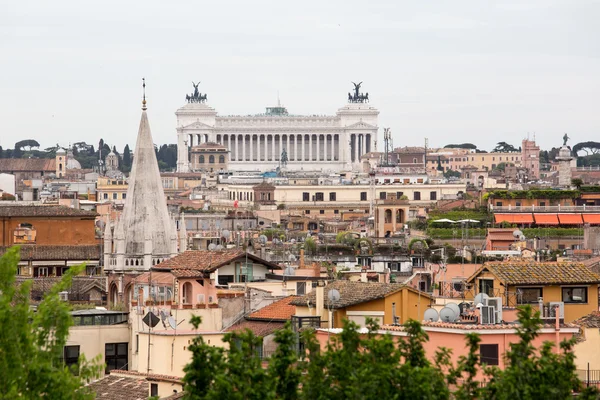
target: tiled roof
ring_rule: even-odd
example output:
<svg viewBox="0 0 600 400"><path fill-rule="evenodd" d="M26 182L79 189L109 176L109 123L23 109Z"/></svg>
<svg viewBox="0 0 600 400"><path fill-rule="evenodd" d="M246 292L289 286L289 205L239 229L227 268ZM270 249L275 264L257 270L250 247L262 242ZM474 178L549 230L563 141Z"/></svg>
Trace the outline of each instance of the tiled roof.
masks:
<svg viewBox="0 0 600 400"><path fill-rule="evenodd" d="M50 260L90 261L93 260L99 260L101 256L100 245L20 245L20 256L21 260L45 261ZM0 246L0 255L4 254L10 247L6 246Z"/></svg>
<svg viewBox="0 0 600 400"><path fill-rule="evenodd" d="M50 205L52 206L40 205L0 205L0 217L94 217L98 215L96 212L77 209L64 206Z"/></svg>
<svg viewBox="0 0 600 400"><path fill-rule="evenodd" d="M483 270L487 270L504 283L509 285L524 284L522 285L535 284L567 284L590 283L600 283L600 276L594 273L582 263L573 262L561 263L519 262L510 262L492 262L486 263L468 279L468 282L473 281Z"/></svg>
<svg viewBox="0 0 600 400"><path fill-rule="evenodd" d="M587 328L600 328L600 312L598 311L593 311L593 312L578 319L572 322L575 325Z"/></svg>
<svg viewBox="0 0 600 400"><path fill-rule="evenodd" d="M99 380L88 385L96 394L96 399L119 400L146 400L149 396L149 388L148 381L142 376L132 376L114 375L110 374Z"/></svg>
<svg viewBox="0 0 600 400"><path fill-rule="evenodd" d="M250 253L246 254L242 249L229 249L219 251L199 250L190 250L176 256L154 267L153 270L160 271L169 271L178 277L197 277L215 270L234 261L247 258L254 262L264 264L267 268L278 269L282 267L262 259Z"/></svg>
<svg viewBox="0 0 600 400"><path fill-rule="evenodd" d="M383 298L392 293L404 288L415 290L402 283L359 282L343 280L337 280L325 287L324 294L324 307L335 309L343 308L377 299ZM297 306L307 306L307 302L312 306L316 306L316 290L304 296L295 298L290 304ZM340 296L340 300L333 302L329 305L328 292L333 289L339 290ZM429 297L426 293L422 293L423 296Z"/></svg>
<svg viewBox="0 0 600 400"><path fill-rule="evenodd" d="M260 184L253 186L253 189L275 190L275 186L272 184L268 182L263 180Z"/></svg>
<svg viewBox="0 0 600 400"><path fill-rule="evenodd" d="M66 291L73 293L78 293L85 294L94 288L106 293L106 278L102 276L74 276L72 282L71 287ZM61 281L62 277L47 277L33 278L20 276L16 276L16 284L28 281L32 281L32 286L31 288L32 292L46 293L54 285Z"/></svg>
<svg viewBox="0 0 600 400"><path fill-rule="evenodd" d="M5 158L0 160L0 172L36 172L40 171L49 172L56 172L56 163L54 158L50 159L29 159Z"/></svg>
<svg viewBox="0 0 600 400"><path fill-rule="evenodd" d="M247 320L256 320L279 321L285 321L290 320L295 313L295 306L290 304L298 296L288 296L268 305L254 312L247 316Z"/></svg>
<svg viewBox="0 0 600 400"><path fill-rule="evenodd" d="M226 329L226 332L242 332L248 329L253 332L257 336L264 337L269 335L278 330L284 328L284 322L278 322L255 321L244 320Z"/></svg>

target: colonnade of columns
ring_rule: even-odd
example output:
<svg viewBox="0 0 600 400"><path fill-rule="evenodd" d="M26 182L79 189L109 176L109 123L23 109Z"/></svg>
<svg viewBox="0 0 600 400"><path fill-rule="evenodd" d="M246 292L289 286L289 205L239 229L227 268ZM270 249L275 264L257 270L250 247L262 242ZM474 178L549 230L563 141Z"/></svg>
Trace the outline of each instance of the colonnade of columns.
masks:
<svg viewBox="0 0 600 400"><path fill-rule="evenodd" d="M230 150L230 161L280 161L284 148L287 154L288 162L313 161L339 161L341 152L339 134L304 134L294 135L260 134L256 135L244 134L236 135L226 135L217 135L216 140Z"/></svg>

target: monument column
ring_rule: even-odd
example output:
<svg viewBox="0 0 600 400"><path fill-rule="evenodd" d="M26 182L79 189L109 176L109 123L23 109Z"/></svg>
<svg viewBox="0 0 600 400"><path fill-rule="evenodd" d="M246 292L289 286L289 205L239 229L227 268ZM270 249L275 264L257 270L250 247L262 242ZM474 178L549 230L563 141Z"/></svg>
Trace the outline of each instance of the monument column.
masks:
<svg viewBox="0 0 600 400"><path fill-rule="evenodd" d="M316 137L316 161L320 161L319 156L320 158L320 134L317 134Z"/></svg>
<svg viewBox="0 0 600 400"><path fill-rule="evenodd" d="M254 161L253 156L253 136L254 135L250 134L249 139L249 155L250 161Z"/></svg>
<svg viewBox="0 0 600 400"><path fill-rule="evenodd" d="M309 160L312 161L313 161L313 144L312 139L313 135L311 133L309 136Z"/></svg>

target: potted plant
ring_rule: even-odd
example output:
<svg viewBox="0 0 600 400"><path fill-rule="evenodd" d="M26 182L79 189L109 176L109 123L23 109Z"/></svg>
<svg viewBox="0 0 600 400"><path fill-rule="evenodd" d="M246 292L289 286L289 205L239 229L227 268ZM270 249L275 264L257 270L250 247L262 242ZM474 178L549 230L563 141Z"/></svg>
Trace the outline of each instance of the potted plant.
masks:
<svg viewBox="0 0 600 400"><path fill-rule="evenodd" d="M219 304L217 303L209 303L208 306L208 308L219 308Z"/></svg>

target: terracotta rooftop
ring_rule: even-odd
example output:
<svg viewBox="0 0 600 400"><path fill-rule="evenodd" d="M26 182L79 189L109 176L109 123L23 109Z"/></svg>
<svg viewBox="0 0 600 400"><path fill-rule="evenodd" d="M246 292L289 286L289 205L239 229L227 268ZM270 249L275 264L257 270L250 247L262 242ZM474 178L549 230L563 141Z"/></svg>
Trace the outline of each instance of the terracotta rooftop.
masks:
<svg viewBox="0 0 600 400"><path fill-rule="evenodd" d="M412 291L416 291L403 283L355 282L357 281L337 280L325 287L324 302L324 307L335 309L344 308L349 306L383 298L392 293L405 288ZM312 306L316 306L316 290L304 296L295 298L290 304L297 306L302 306L306 307L308 302ZM331 289L337 289L340 293L340 300L329 304L328 294ZM430 298L428 294L422 292L422 296Z"/></svg>
<svg viewBox="0 0 600 400"><path fill-rule="evenodd" d="M100 245L29 245L25 244L20 246L20 256L21 260L57 260L84 261L99 260L101 256ZM8 246L0 246L0 255L4 254L10 247Z"/></svg>
<svg viewBox="0 0 600 400"><path fill-rule="evenodd" d="M295 299L299 297L295 296L287 296L250 314L246 318L249 320L285 321L289 321L295 313L295 306L290 304Z"/></svg>
<svg viewBox="0 0 600 400"><path fill-rule="evenodd" d="M141 284L148 283L149 280L151 280L152 284L169 285L174 286L174 279L173 275L167 272L159 272L155 271L151 273L150 272L146 272L142 274L135 277L134 282Z"/></svg>
<svg viewBox="0 0 600 400"><path fill-rule="evenodd" d="M71 293L76 293L85 294L94 288L102 292L106 292L106 278L102 276L74 276L72 282L71 287L67 291ZM41 294L48 292L54 285L61 281L62 277L44 277L36 278L17 276L16 279L16 284L18 285L24 282L32 281L31 292L32 297L35 297L36 293Z"/></svg>
<svg viewBox="0 0 600 400"><path fill-rule="evenodd" d="M280 269L281 267L249 253L246 254L242 249L228 249L219 251L199 250L193 250L187 251L153 267L153 270L160 271L167 271L178 277L196 277L201 276L205 273L210 273L221 267L237 260L245 260L246 256L251 261L265 265L268 269Z"/></svg>
<svg viewBox="0 0 600 400"><path fill-rule="evenodd" d="M524 284L522 285L535 284L567 284L590 283L600 283L600 276L594 273L583 264L578 262L558 263L524 262L520 261L514 262L511 261L507 262L492 262L486 263L473 274L466 282L472 282L482 271L487 270L504 283L509 285Z"/></svg>
<svg viewBox="0 0 600 400"><path fill-rule="evenodd" d="M50 159L28 159L24 158L20 159L16 158L5 158L0 160L0 172L36 172L40 171L49 172L56 172L56 163L54 158Z"/></svg>
<svg viewBox="0 0 600 400"><path fill-rule="evenodd" d="M586 328L600 328L600 312L598 311L593 311L593 312L578 319L574 321L573 322L574 325L580 326Z"/></svg>
<svg viewBox="0 0 600 400"><path fill-rule="evenodd" d="M86 211L64 206L50 205L52 206L40 205L2 205L0 208L0 217L96 217L98 214L92 211Z"/></svg>
<svg viewBox="0 0 600 400"><path fill-rule="evenodd" d="M246 320L242 320L242 321L230 327L225 330L227 332L242 332L248 329L253 332L257 336L264 337L269 335L278 330L282 329L286 325L282 322L253 321Z"/></svg>
<svg viewBox="0 0 600 400"><path fill-rule="evenodd" d="M149 396L149 386L148 382L144 376L128 376L117 374L110 374L99 380L88 385L96 394L96 399L119 400L146 400Z"/></svg>

